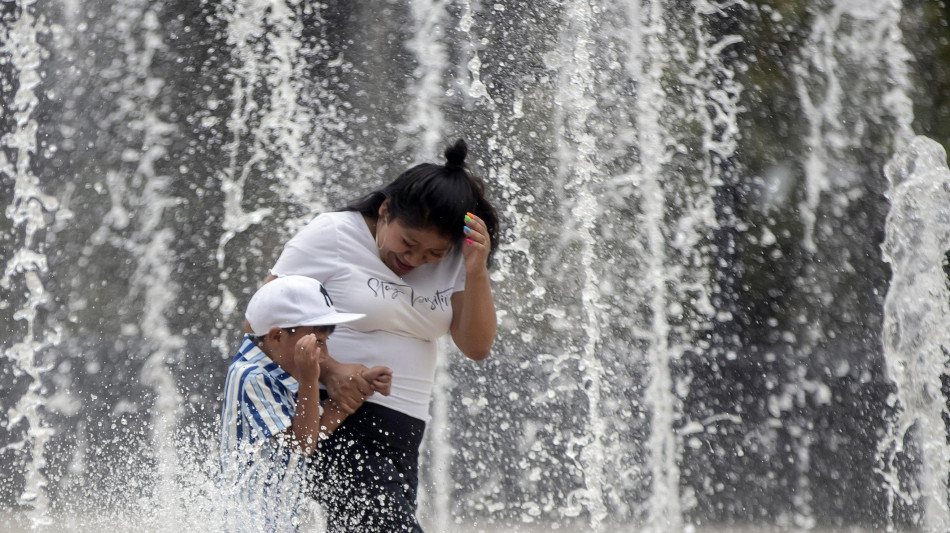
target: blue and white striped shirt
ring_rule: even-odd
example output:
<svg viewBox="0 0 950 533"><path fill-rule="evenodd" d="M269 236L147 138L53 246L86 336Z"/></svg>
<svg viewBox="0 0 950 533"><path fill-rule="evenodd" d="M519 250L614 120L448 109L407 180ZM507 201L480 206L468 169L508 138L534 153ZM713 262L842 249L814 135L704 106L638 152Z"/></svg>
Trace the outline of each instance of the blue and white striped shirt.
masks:
<svg viewBox="0 0 950 533"><path fill-rule="evenodd" d="M221 423L220 448L223 454L232 453L241 445L255 442L262 438L268 439L291 427L297 400L298 383L293 377L274 362L255 344L252 337L247 335L230 365L225 384Z"/></svg>
<svg viewBox="0 0 950 533"><path fill-rule="evenodd" d="M298 511L306 486L305 458L291 449L288 442L278 442L274 437L291 427L297 401L298 382L258 348L251 336L247 336L230 364L225 384L220 433L220 453L222 502L228 500L225 529L229 531L294 530L298 523Z"/></svg>

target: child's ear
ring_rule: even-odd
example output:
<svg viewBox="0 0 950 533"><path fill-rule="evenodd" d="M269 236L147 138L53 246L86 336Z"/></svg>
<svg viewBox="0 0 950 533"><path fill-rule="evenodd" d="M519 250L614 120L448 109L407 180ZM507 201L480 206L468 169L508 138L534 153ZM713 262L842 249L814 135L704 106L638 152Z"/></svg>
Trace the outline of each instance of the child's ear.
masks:
<svg viewBox="0 0 950 533"><path fill-rule="evenodd" d="M378 212L379 220L387 221L388 217L388 206L389 200L387 197L380 205Z"/></svg>
<svg viewBox="0 0 950 533"><path fill-rule="evenodd" d="M266 336L269 339L273 342L279 342L281 336L283 331L282 328L276 327L272 327L268 332Z"/></svg>

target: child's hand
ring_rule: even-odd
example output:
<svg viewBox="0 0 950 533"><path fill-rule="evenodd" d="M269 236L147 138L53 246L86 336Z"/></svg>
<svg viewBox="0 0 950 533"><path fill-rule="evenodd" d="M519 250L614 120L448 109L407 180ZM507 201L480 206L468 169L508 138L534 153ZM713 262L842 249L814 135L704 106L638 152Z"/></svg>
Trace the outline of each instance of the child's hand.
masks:
<svg viewBox="0 0 950 533"><path fill-rule="evenodd" d="M294 353L294 361L300 374L302 382L308 385L317 386L320 375L320 360L323 349L318 343L316 335L312 334L303 337L296 342Z"/></svg>
<svg viewBox="0 0 950 533"><path fill-rule="evenodd" d="M363 371L363 378L370 383L374 391L386 396L390 395L390 390L393 371L387 367L383 366L375 366Z"/></svg>

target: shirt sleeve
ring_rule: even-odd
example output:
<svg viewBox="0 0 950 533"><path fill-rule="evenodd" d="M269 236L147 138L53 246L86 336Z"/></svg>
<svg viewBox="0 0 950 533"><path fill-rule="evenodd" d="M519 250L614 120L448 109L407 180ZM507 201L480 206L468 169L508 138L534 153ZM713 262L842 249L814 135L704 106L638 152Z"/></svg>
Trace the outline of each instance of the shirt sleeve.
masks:
<svg viewBox="0 0 950 533"><path fill-rule="evenodd" d="M251 440L255 440L252 435L257 434L268 439L292 426L293 405L285 389L266 374L259 374L245 380L242 395L242 417L247 424L251 435Z"/></svg>
<svg viewBox="0 0 950 533"><path fill-rule="evenodd" d="M456 263L456 268L455 283L453 288L453 292L459 292L464 291L465 284L466 278L466 273L464 265L464 260L460 251L459 251L458 255L459 257Z"/></svg>
<svg viewBox="0 0 950 533"><path fill-rule="evenodd" d="M311 277L325 283L333 274L338 263L339 252L337 242L339 229L335 218L329 214L323 214L318 216L303 228L286 243L280 255L270 273L275 276L296 275L302 275Z"/></svg>

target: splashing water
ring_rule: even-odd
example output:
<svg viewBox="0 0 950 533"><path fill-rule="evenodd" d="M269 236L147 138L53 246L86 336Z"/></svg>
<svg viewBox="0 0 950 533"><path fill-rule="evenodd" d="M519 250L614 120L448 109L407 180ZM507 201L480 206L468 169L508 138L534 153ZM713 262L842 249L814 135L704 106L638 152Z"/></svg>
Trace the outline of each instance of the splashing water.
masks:
<svg viewBox="0 0 950 533"><path fill-rule="evenodd" d="M882 78L896 79L898 87L908 87L906 70L907 52L900 43L900 3L889 0L879 0L874 2L848 1L837 2L829 11L817 16L810 39L814 46L795 68L798 93L808 124L807 144L809 153L806 165L806 194L800 209L805 220L804 246L811 252L817 251L816 234L822 194L842 185L833 181L850 179L853 175L848 169L853 163L852 158L867 128L871 127L864 118L853 114L852 101L883 100L885 106L892 108L897 123L897 138L906 142L913 116L905 91L880 94L862 94L861 89L848 85L847 70L860 69L871 87ZM852 38L840 38L842 32L850 33Z"/></svg>
<svg viewBox="0 0 950 533"><path fill-rule="evenodd" d="M46 454L48 441L56 431L45 418L43 407L47 402L45 375L51 366L44 359L48 350L60 343L60 335L56 324L44 320L41 310L53 302L45 286L48 269L44 231L58 211L59 202L42 191L38 178L32 171L33 156L37 151L37 123L34 115L38 102L36 91L41 82L39 68L45 51L38 43L38 34L45 29L37 20L33 2L25 1L16 5L19 11L0 34L0 55L18 75L16 91L11 102L3 104L11 113L12 128L0 137L3 149L0 153L0 176L13 181L13 198L5 213L16 232L22 233L21 244L6 262L0 282L0 287L14 298L4 301L3 307L16 306L12 319L25 322L26 328L10 328L12 332L22 331L20 339L4 349L4 358L11 364L19 381L26 383L26 390L6 413L5 430L21 437L4 445L2 451L19 450L25 467L24 482L18 496L18 503L29 509L28 516L33 527L50 525Z"/></svg>
<svg viewBox="0 0 950 533"><path fill-rule="evenodd" d="M950 527L945 495L948 476L944 393L946 282L944 272L946 158L931 141L912 138L911 52L902 43L901 25L916 23L898 1L837 1L773 6L730 0L527 3L418 0L413 2L325 5L299 1L225 0L186 6L142 0L111 1L0 1L0 202L1 325L0 394L0 528L119 529L143 522L190 530L221 519L230 497L216 485L215 426L226 364L240 337L243 307L290 235L319 212L337 208L417 162L441 160L442 144L463 136L505 224L492 275L500 325L493 356L482 364L466 361L445 341L422 459L419 515L432 531L676 531L727 530L740 524L801 530L840 526L941 531ZM886 172L892 188L884 199L883 162L898 153ZM309 508L301 520L318 528L320 510Z"/></svg>
<svg viewBox="0 0 950 533"><path fill-rule="evenodd" d="M895 461L910 439L916 439L922 465L950 464L950 446L947 442L947 402L942 381L947 373L947 357L950 352L950 291L945 272L950 234L950 172L944 148L928 138L917 137L887 165L886 172L892 186L888 194L892 206L887 221L887 235L883 245L885 259L893 266L892 281L886 297L883 338L888 375L896 386L893 401L898 406L899 414L893 421L887 439L881 442L883 473L891 489L889 513L893 513L895 496L911 502L916 491L924 501L920 523L925 531L946 531L950 526L950 511L947 500L947 472L940 469L921 468L916 487L909 487L896 477Z"/></svg>

